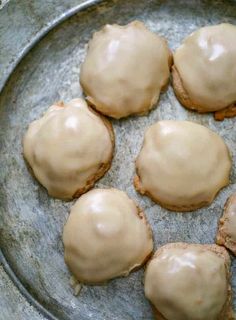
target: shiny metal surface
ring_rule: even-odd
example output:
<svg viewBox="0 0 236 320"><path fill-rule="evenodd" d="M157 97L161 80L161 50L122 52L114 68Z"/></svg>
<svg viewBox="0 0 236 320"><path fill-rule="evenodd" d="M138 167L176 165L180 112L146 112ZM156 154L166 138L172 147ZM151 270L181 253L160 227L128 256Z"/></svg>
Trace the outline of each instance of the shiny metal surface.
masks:
<svg viewBox="0 0 236 320"><path fill-rule="evenodd" d="M153 319L150 306L144 297L142 280L143 270L131 274L128 278L116 279L103 286L83 287L79 296L75 297L69 283L69 273L63 261L63 250L61 237L62 229L72 203L49 198L46 192L30 175L22 158L22 149L21 140L29 122L39 117L53 101L68 100L82 95L79 83L79 69L85 55L85 46L94 31L100 28L106 23L118 23L123 24L135 19L143 20L150 29L163 35L168 39L171 49L175 49L184 37L201 26L226 21L236 24L236 1L160 1L116 0L100 2L86 9L94 1L88 1L84 7L72 7L57 15L47 24L42 23L41 30L31 35L28 41L7 65L3 74L0 85L3 89L0 98L0 142L1 146L0 163L0 221L1 235L0 244L4 256L2 262L9 273L30 301L40 309L44 309L48 318L69 319L80 319L149 320ZM198 115L182 108L174 96L172 88L161 96L159 106L148 115L143 117L131 117L127 119L113 122L116 135L116 153L111 169L97 185L103 187L116 187L124 190L142 206L153 228L156 247L168 242L179 241L207 243L213 243L217 225L225 200L236 188L236 132L235 119L227 119L223 122L215 122L212 115ZM230 185L221 192L211 206L189 214L173 213L161 208L147 198L139 196L135 191L132 184L134 173L134 160L140 148L145 128L159 119L188 119L201 123L218 132L225 140L231 150L234 163ZM236 263L234 257L232 269L234 288L236 284ZM34 47L17 66L20 60L31 47ZM53 29L42 40L38 41L49 29ZM55 26L59 20L66 20L61 25ZM13 69L15 69L6 85L6 80ZM84 10L74 15L73 14L80 9ZM7 56L7 52L4 47L3 53Z"/></svg>

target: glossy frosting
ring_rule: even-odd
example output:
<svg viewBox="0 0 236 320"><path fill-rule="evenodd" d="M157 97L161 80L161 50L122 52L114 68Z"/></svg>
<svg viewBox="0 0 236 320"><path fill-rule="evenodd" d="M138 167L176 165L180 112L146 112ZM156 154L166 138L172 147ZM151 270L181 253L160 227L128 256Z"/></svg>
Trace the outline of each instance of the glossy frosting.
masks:
<svg viewBox="0 0 236 320"><path fill-rule="evenodd" d="M226 145L220 136L202 125L186 121L160 121L147 129L142 148L136 162L137 169L137 173L140 179L142 189L163 205L171 208L182 209L204 205L211 202L214 198L216 194L221 188L229 183L229 176L231 165L230 155Z"/></svg>
<svg viewBox="0 0 236 320"><path fill-rule="evenodd" d="M48 191L51 196L64 199L72 198L79 188L84 188L89 180L93 179L102 164L109 162L111 158L113 147L108 129L103 122L101 118L88 109L86 102L81 99L75 99L66 104L61 103L51 106L42 118L31 123L25 135L23 144L24 150L24 156L32 169L35 176L39 181Z"/></svg>
<svg viewBox="0 0 236 320"><path fill-rule="evenodd" d="M134 202L123 192L116 189L95 189L80 197L72 208L70 215L64 228L63 239L65 250L65 260L69 268L74 275L80 282L91 283L100 283L115 277L122 276L127 276L132 269L141 265L151 252L153 248L152 234L149 226L144 216L139 211Z"/></svg>
<svg viewBox="0 0 236 320"><path fill-rule="evenodd" d="M148 30L142 22L135 21L125 26L113 25L107 25L94 34L89 46L86 58L81 68L81 72L80 81L89 101L101 112L115 118L119 118L134 114L147 112L157 101L159 97L161 89L168 83L169 75L169 63L170 53L166 41L162 38Z"/></svg>
<svg viewBox="0 0 236 320"><path fill-rule="evenodd" d="M189 244L187 248L175 247L163 247L161 251L156 253L154 257L148 265L145 275L145 295L152 303L157 310L168 320L218 320L222 309L227 297L227 284L226 271L224 263L224 259L215 253L202 247L196 247Z"/></svg>
<svg viewBox="0 0 236 320"><path fill-rule="evenodd" d="M230 105L236 101L236 40L236 26L224 23L219 25L204 27L193 33L185 39L183 43L176 51L174 55L174 63L180 75L183 85L191 100L199 105L199 111L214 111L219 110Z"/></svg>

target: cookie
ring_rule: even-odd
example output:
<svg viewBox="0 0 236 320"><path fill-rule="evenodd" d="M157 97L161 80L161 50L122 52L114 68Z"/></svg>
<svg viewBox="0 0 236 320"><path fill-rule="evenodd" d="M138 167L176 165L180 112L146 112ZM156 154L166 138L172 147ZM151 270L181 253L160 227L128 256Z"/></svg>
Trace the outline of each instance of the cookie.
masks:
<svg viewBox="0 0 236 320"><path fill-rule="evenodd" d="M233 254L236 255L236 193L235 193L230 196L225 205L223 215L219 222L218 232L217 237L217 242L219 245L223 245L227 248L230 249Z"/></svg>
<svg viewBox="0 0 236 320"><path fill-rule="evenodd" d="M170 243L158 249L146 268L144 285L145 289L145 294L153 306L156 319L161 320L181 320L185 319L192 320L229 320L233 318L231 302L232 298L232 293L230 283L230 258L226 250L222 247L215 245L187 244L188 243Z"/></svg>
<svg viewBox="0 0 236 320"><path fill-rule="evenodd" d="M177 211L191 211L204 206L208 205L212 202L219 190L229 183L229 177L231 166L231 158L227 147L223 140L219 135L207 128L199 124L187 121L159 121L147 129L142 147L136 161L136 170L137 174L134 180L134 184L137 191L150 197L162 206L170 210Z"/></svg>
<svg viewBox="0 0 236 320"><path fill-rule="evenodd" d="M151 229L141 209L122 191L115 189L94 189L85 194L80 197L72 208L68 219L65 225L63 235L63 240L65 251L65 261L75 278L81 283L94 284L99 284L116 277L127 276L131 271L140 267L144 264L152 252L153 248L153 242Z"/></svg>
<svg viewBox="0 0 236 320"><path fill-rule="evenodd" d="M66 200L76 197L85 192L93 186L96 180L103 176L110 166L113 154L114 144L114 136L112 127L108 120L99 115L89 108L84 100L80 99L75 99L66 104L61 102L52 105L42 118L31 123L25 135L23 143L23 154L33 173L36 178L47 190L50 196Z"/></svg>
<svg viewBox="0 0 236 320"><path fill-rule="evenodd" d="M218 25L204 27L196 31L186 38L174 54L174 64L172 68L173 84L175 93L182 105L189 109L195 110L201 113L208 112L216 112L214 117L218 120L222 120L226 117L232 117L236 115L236 46L235 42L236 34L236 26L225 23Z"/></svg>
<svg viewBox="0 0 236 320"><path fill-rule="evenodd" d="M84 62L81 67L80 82L86 96L87 101L100 112L106 115L117 119L131 115L138 114L140 115L145 114L156 104L159 98L160 92L166 88L169 81L170 69L172 62L172 56L166 41L161 37L147 29L143 23L138 21L134 21L124 26L116 25L105 25L99 32L95 32L89 43L87 54Z"/></svg>

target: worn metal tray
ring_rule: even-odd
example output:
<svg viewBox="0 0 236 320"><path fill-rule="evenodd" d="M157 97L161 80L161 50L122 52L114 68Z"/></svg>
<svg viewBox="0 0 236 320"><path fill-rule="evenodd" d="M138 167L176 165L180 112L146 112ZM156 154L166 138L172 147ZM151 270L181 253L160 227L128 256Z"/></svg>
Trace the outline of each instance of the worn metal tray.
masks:
<svg viewBox="0 0 236 320"><path fill-rule="evenodd" d="M228 0L208 1L200 1L114 0L112 1L89 1L90 5L80 6L77 13L71 16L72 12L65 13L60 24L54 27L55 21L44 30L45 37L36 43L32 49L22 60L15 69L0 95L0 186L0 203L1 259L6 270L16 284L31 303L50 319L143 320L153 319L150 306L144 296L142 280L143 270L132 273L129 277L115 280L101 286L84 286L79 296L75 297L69 283L70 275L63 261L62 229L72 203L52 199L29 173L22 157L22 137L29 123L40 116L54 101L71 99L82 95L79 80L80 65L85 55L85 46L94 31L99 29L106 23L115 23L124 24L135 19L142 20L152 30L159 33L168 39L170 47L174 50L187 35L201 26L223 22L230 22L236 24L236 2ZM96 185L102 187L116 187L126 191L130 196L136 200L145 211L154 231L155 247L174 241L183 241L195 243L213 243L215 238L217 223L226 199L236 188L236 119L227 119L223 122L216 122L211 115L200 115L186 110L177 102L170 85L168 91L162 95L158 107L146 116L130 118L113 122L116 136L116 153L110 170ZM134 173L134 160L140 148L145 128L159 119L186 119L198 122L216 131L224 138L232 153L234 164L231 177L231 184L220 193L210 207L191 213L173 213L161 208L150 200L137 194L132 184ZM232 257L233 266L232 270L234 293L236 289L236 260Z"/></svg>

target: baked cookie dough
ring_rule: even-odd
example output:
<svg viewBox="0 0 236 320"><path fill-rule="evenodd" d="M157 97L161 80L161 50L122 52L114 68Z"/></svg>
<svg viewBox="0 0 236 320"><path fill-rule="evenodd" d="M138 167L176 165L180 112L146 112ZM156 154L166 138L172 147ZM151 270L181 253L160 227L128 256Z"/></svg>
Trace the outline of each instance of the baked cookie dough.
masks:
<svg viewBox="0 0 236 320"><path fill-rule="evenodd" d="M159 98L160 92L164 90L168 84L172 60L172 56L165 39L148 30L142 22L134 21L124 26L114 25L105 25L99 32L95 32L89 43L87 54L84 62L81 67L80 80L81 85L90 104L103 114L119 119L134 114L145 114L155 105Z"/></svg>
<svg viewBox="0 0 236 320"><path fill-rule="evenodd" d="M185 121L160 121L148 128L145 134L143 145L136 161L136 170L137 174L134 180L135 187L141 194L145 194L164 207L170 210L177 211L191 211L204 206L208 205L212 202L219 190L229 183L229 177L231 166L231 158L227 146L219 135L205 127L196 123Z"/></svg>
<svg viewBox="0 0 236 320"><path fill-rule="evenodd" d="M113 154L114 144L114 137L112 127L108 120L97 114L87 106L87 103L81 99L75 99L66 104L60 102L52 105L46 113L38 120L34 121L30 124L23 141L23 150L24 156L38 181L46 188L50 196L62 199L69 199L76 197L90 189L99 178L109 169Z"/></svg>
<svg viewBox="0 0 236 320"><path fill-rule="evenodd" d="M149 299L153 306L155 317L159 320L228 320L232 318L230 275L230 258L226 250L222 247L215 245L207 245L180 243L172 243L164 246L157 250L155 254L147 266L145 273L145 296Z"/></svg>
<svg viewBox="0 0 236 320"><path fill-rule="evenodd" d="M231 117L236 115L236 44L236 26L226 23L218 25L204 27L196 31L186 38L183 43L174 54L174 64L172 68L173 82L174 90L179 101L187 108L195 110L199 112L216 112L214 117L218 120L222 120L226 117Z"/></svg>
<svg viewBox="0 0 236 320"><path fill-rule="evenodd" d="M151 229L141 209L122 191L115 189L94 189L85 194L80 197L72 208L71 212L64 228L63 239L65 250L65 261L73 275L82 283L97 284L104 282L115 277L126 276L133 270L144 264L152 252L153 248L153 242Z"/></svg>
<svg viewBox="0 0 236 320"><path fill-rule="evenodd" d="M236 255L236 193L235 193L230 196L225 205L224 212L222 218L220 219L218 232L217 237L217 242L219 245L223 245L229 249Z"/></svg>

